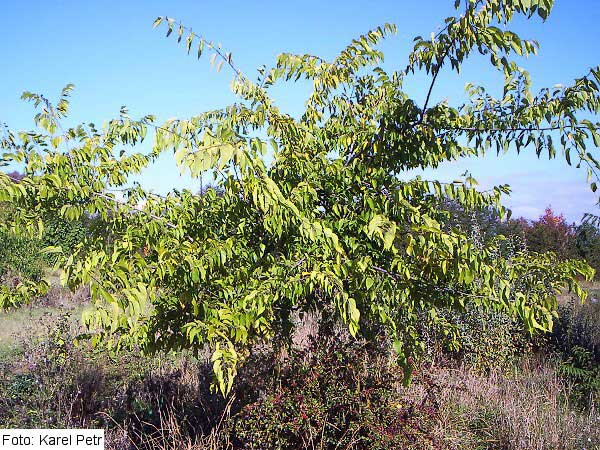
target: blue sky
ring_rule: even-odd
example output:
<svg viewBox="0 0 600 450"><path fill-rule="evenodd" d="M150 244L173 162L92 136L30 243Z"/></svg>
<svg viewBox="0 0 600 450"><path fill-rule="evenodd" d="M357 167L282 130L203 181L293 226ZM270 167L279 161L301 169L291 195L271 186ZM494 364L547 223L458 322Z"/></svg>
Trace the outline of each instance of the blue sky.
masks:
<svg viewBox="0 0 600 450"><path fill-rule="evenodd" d="M4 0L2 7L3 24L0 28L2 47L0 78L0 120L14 129L31 128L32 107L18 100L24 90L40 92L54 99L65 83L77 85L72 100L71 120L100 123L117 115L122 104L128 106L132 115L155 114L161 119L184 117L209 109L226 105L234 99L229 90L230 72L211 70L208 59L197 61L172 39L164 39L164 30L152 30L152 22L158 15L167 15L181 20L196 31L219 42L233 53L236 63L249 75L261 64L271 65L279 52L311 53L331 58L353 38L380 24L391 22L398 26L398 35L383 44L387 68L403 68L414 35L428 35L442 24L444 18L454 13L452 0L418 0L366 2L353 0L285 2L265 1L243 2L228 0L217 2L193 1L48 1L33 0L22 2ZM450 164L425 176L450 181L468 169L484 188L497 184L510 184L514 194L504 200L516 216L537 218L548 204L570 220L578 222L584 212L597 212L597 197L589 190L583 171L568 167L563 160L538 160L531 151L517 156L513 152L498 158L494 154L478 160L465 160ZM541 46L538 56L518 62L530 71L535 88L569 82L600 62L600 4L593 0L556 0L553 13L547 22L516 20L510 27L523 37L537 39ZM460 101L466 81L501 88L501 78L480 59L474 59L466 65L460 77L446 72L441 76L433 94L434 100ZM161 192L174 188L197 188L199 183L179 175L170 158L165 157L142 177L143 185ZM275 91L281 108L293 114L300 112L307 92L302 86L286 85ZM409 94L422 103L428 80L417 75L406 86Z"/></svg>

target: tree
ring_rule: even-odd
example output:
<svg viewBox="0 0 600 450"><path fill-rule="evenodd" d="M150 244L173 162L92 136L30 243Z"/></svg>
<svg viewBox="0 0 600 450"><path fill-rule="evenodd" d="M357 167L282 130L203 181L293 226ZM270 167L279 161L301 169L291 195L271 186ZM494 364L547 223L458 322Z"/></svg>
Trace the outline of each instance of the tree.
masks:
<svg viewBox="0 0 600 450"><path fill-rule="evenodd" d="M564 259L578 257L575 245L575 236L576 232L574 226L567 224L562 214L556 215L549 206L547 207L544 214L536 221L532 222L526 233L526 241L529 249L537 252L552 251L560 258Z"/></svg>
<svg viewBox="0 0 600 450"><path fill-rule="evenodd" d="M216 386L224 393L230 389L238 367L252 345L277 335L288 336L293 311L335 312L354 336L385 333L408 377L424 345L416 329L418 316L454 331L438 312L467 305L504 310L521 318L529 331L551 329L556 306L555 292L568 287L584 298L575 276L591 277L593 271L581 261L559 261L550 254L503 256L498 252L501 236L476 246L463 231L445 226L449 219L442 203L453 200L465 211L494 207L500 217L506 215L499 198L509 188L503 185L481 193L472 178L448 184L419 177L404 182L396 175L417 167L431 167L465 156L480 156L493 145L498 152L530 149L554 157L557 150L595 174L599 163L586 148L590 136L598 144L597 124L580 117L600 109L600 72L596 67L567 87L546 89L533 96L528 74L509 58L513 55L534 55L538 45L503 29L515 14L546 19L552 6L551 0L469 0L458 16L446 18L445 27L430 39L418 37L404 69L388 73L378 66L384 58L376 44L397 30L389 23L356 38L332 62L313 55L280 54L273 69L261 68L256 83L240 71L229 53L167 17L155 20L199 56L209 51L218 71L224 64L233 71L232 89L240 101L226 108L160 124L150 115L134 121L124 110L102 130L88 124L62 130L61 121L67 113L71 85L66 87L55 105L39 94L22 95L39 109L34 132L7 132L1 143L5 160L23 164L27 176L19 183L0 175L0 198L19 209L11 224L35 232L47 211L56 211L71 221L86 213L96 215L111 233L111 242L90 235L74 256L60 260L67 286L90 285L95 309L84 317L98 341L117 347L137 343L145 350L211 347ZM431 94L443 66L457 71L474 52L489 56L492 67L504 73L504 97L494 98L482 87L467 85L469 100L465 105L431 104ZM126 182L166 151L173 151L177 163L196 177L212 172L222 193L210 190L201 196L185 190L158 197ZM311 79L314 89L300 118L281 113L269 95L270 88L281 80ZM419 105L402 90L403 81L419 70L431 77L424 105ZM147 154L122 151L145 140L149 128L154 134L152 151ZM272 163L265 163L265 153L272 152ZM124 201L117 200L115 189L124 194Z"/></svg>
<svg viewBox="0 0 600 450"><path fill-rule="evenodd" d="M12 306L17 305L31 298L46 294L48 285L42 280L43 262L40 252L41 247L37 239L27 236L20 235L1 225L9 222L14 213L13 207L9 204L0 202L0 300L0 306ZM18 183L26 176L16 171L12 171L6 175L16 183Z"/></svg>
<svg viewBox="0 0 600 450"><path fill-rule="evenodd" d="M596 280L600 270L600 231L597 227L590 223L584 223L577 227L575 241L577 251L580 257L586 260L589 265L596 270Z"/></svg>

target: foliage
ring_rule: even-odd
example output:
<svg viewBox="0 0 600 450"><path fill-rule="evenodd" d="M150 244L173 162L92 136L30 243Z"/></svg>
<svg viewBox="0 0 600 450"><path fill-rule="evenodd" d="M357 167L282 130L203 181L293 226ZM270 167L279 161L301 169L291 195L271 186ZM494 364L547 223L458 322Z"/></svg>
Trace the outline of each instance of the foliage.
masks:
<svg viewBox="0 0 600 450"><path fill-rule="evenodd" d="M599 438L598 418L593 406L587 411L579 410L566 397L576 393L571 383L556 376L555 362L546 356L538 361L527 357L510 372L493 370L483 375L459 366L444 367L439 364L420 366L410 387L401 387L402 374L389 358L385 348L351 340L347 332L338 341L320 335L307 347L274 365L272 352L255 353L241 369L229 404L219 396L210 395L206 381L210 366L186 354L147 358L125 351L114 357L74 345L77 329L67 316L51 314L29 325L19 311L11 311L22 319L25 325L19 332L24 348L4 364L0 360L0 422L15 427L105 427L108 449L195 449L250 448L268 440L269 432L277 433L283 443L304 437L308 442L292 448L336 448L334 425L355 431L353 449L386 444L403 448L472 448L593 448ZM303 410L310 419L292 434L287 433ZM315 435L315 429L324 425L326 433Z"/></svg>
<svg viewBox="0 0 600 450"><path fill-rule="evenodd" d="M21 357L13 357L10 365L3 367L1 372L2 386L0 406L0 420L7 425L38 426L72 426L76 423L69 423L69 410L77 389L73 385L75 381L84 372L74 351L72 335L69 331L71 324L67 315L63 315L49 325L41 319L30 326L42 328L47 334L41 340L31 335L31 329L28 330L26 341L22 343Z"/></svg>
<svg viewBox="0 0 600 450"><path fill-rule="evenodd" d="M525 331L521 322L501 311L487 310L483 311L473 308L469 308L464 311L447 314L445 319L456 325L456 333L460 344L459 348L446 347L443 355L456 359L478 373L486 373L492 370L510 369L518 359L532 353L535 346L534 340ZM428 347L435 348L436 341L442 344L446 339L434 333L428 342Z"/></svg>
<svg viewBox="0 0 600 450"><path fill-rule="evenodd" d="M562 214L557 215L550 207L547 207L544 213L537 220L529 221L523 218L513 219L498 225L498 231L506 236L518 236L530 251L539 252L553 251L560 259L565 259L581 257L575 245L576 232L578 228L573 225L569 225Z"/></svg>
<svg viewBox="0 0 600 450"><path fill-rule="evenodd" d="M555 346L564 351L568 352L570 348L579 347L587 350L596 361L600 362L600 302L595 298L588 303L583 304L573 301L560 306L558 310L559 316L554 329L550 336Z"/></svg>
<svg viewBox="0 0 600 450"><path fill-rule="evenodd" d="M560 259L577 258L584 259L595 271L596 277L599 277L600 263L600 234L596 225L591 221L587 221L578 226L568 224L562 214L556 215L549 206L539 219L530 222L523 218L514 219L501 223L497 222L494 227L493 221L487 226L494 231L503 235L520 239L529 250L538 252L553 251Z"/></svg>
<svg viewBox="0 0 600 450"><path fill-rule="evenodd" d="M559 316L555 328L550 336L550 342L552 349L558 351L562 360L560 368L561 374L574 384L571 395L578 403L588 407L600 397L600 304L596 298L586 305L579 305L572 301L566 305L562 305L559 309Z"/></svg>
<svg viewBox="0 0 600 450"><path fill-rule="evenodd" d="M374 348L364 348L358 343L344 344L325 339L320 339L304 351L293 355L284 368L277 387L267 392L265 397L244 407L234 419L234 440L241 448L256 449L318 448L387 449L429 449L438 448L431 433L436 421L436 407L433 388L427 397L418 402L400 402L396 392L402 377L386 357Z"/></svg>
<svg viewBox="0 0 600 450"><path fill-rule="evenodd" d="M40 249L39 242L35 239L19 236L0 229L0 277L4 277L10 274L29 280L40 280L43 272L43 264L41 256L39 252Z"/></svg>
<svg viewBox="0 0 600 450"><path fill-rule="evenodd" d="M557 256L563 259L577 257L575 246L575 239L576 231L574 226L567 224L562 214L556 215L549 206L545 212L537 221L533 221L526 233L526 241L529 248L533 251L541 252L550 250L557 254Z"/></svg>
<svg viewBox="0 0 600 450"><path fill-rule="evenodd" d="M589 223L584 223L577 227L575 239L575 245L578 253L591 267L595 269L595 275L597 280L600 276L600 232L597 227Z"/></svg>
<svg viewBox="0 0 600 450"><path fill-rule="evenodd" d="M4 309L13 306L17 306L33 298L37 298L47 292L48 286L42 278L44 266L44 262L40 251L40 247L38 239L15 234L7 230L0 228L0 308Z"/></svg>
<svg viewBox="0 0 600 450"><path fill-rule="evenodd" d="M92 330L100 330L93 340L118 348L136 344L147 350L211 347L216 388L228 393L239 366L252 346L278 335L289 336L291 314L295 311L334 309L353 335L386 334L408 378L424 346L416 330L418 314L443 326L439 312L467 304L504 310L522 320L528 332L551 329L558 290L568 288L585 297L575 277L592 277L592 270L581 261L559 261L551 254L520 254L509 259L498 257L499 237L476 248L464 232L447 226L448 215L439 204L452 200L468 211L493 207L501 218L505 216L500 200L506 185L480 192L471 176L450 184L416 178L402 181L397 175L411 169L431 167L466 156L481 156L492 146L499 152L531 148L552 158L561 151L570 165L572 161L587 168L594 191L597 161L587 147L599 144L598 125L586 119L600 110L600 71L595 67L566 87L555 87L532 94L529 75L510 58L535 54L538 45L506 29L514 15L548 17L552 0L469 0L457 16L447 18L442 30L430 38L417 37L404 69L387 73L380 66L384 56L376 45L397 30L387 23L355 39L331 62L312 55L281 54L273 68L260 68L257 82L239 71L230 54L170 18L158 18L189 50L196 45L198 55L210 51L218 69L224 64L234 71L232 89L240 101L223 109L157 125L151 115L135 121L125 111L101 129L87 123L63 130L61 123L68 111L71 84L64 89L55 105L41 95L25 92L22 97L38 108L33 132L7 132L0 142L4 161L22 164L26 175L19 183L0 173L0 199L16 207L13 226L34 233L48 213L73 221L86 214L97 217L112 238L90 235L75 255L61 257L65 283L72 287L89 283L95 308L85 319ZM467 84L468 101L464 105L434 104L431 94L443 67L458 71L465 60L475 54L486 55L504 77L503 95L496 99L482 87ZM185 190L158 197L127 181L167 151L172 151L179 167L195 177L213 173L221 193L211 190L201 197ZM296 118L281 112L268 93L278 82L301 79L312 81L313 89L302 115ZM403 82L421 70L430 76L425 103L420 105L403 90ZM153 147L148 155L126 151L144 140L149 129L153 129Z"/></svg>
<svg viewBox="0 0 600 450"><path fill-rule="evenodd" d="M76 330L67 316L49 315L19 331L25 348L10 357L10 363L0 365L0 421L10 427L104 427L108 450L174 449L213 450L255 447L269 440L269 433L279 433L280 445L298 438L301 444L292 448L340 448L333 425L356 431L352 449L380 447L399 448L497 448L520 449L550 448L554 449L595 448L600 439L597 412L579 410L565 399L574 392L556 375L552 359L546 358L536 363L520 364L511 374L494 371L481 376L461 367L445 368L439 365L420 367L410 387L401 387L402 375L386 356L381 347L345 340L345 344L317 338L308 349L291 354L278 371L273 371L272 353L256 354L241 368L229 414L225 400L208 392L205 376L209 376L209 367L186 354L154 358L140 357L132 352L123 352L114 358L73 345ZM315 430L324 425L326 433L315 435ZM44 330L40 337L31 330ZM348 434L340 440L347 442Z"/></svg>
<svg viewBox="0 0 600 450"><path fill-rule="evenodd" d="M590 352L584 348L577 346L570 349L570 354L565 361L563 361L560 367L560 373L574 384L571 395L578 403L587 407L595 403L600 394L600 364L595 360Z"/></svg>
<svg viewBox="0 0 600 450"><path fill-rule="evenodd" d="M87 231L84 220L74 221L69 221L59 217L54 216L44 220L44 229L41 241L41 248L54 247L59 247L64 254L70 255L76 252L78 245L84 242ZM54 264L57 260L58 256L53 253L46 253L45 257L47 264Z"/></svg>
<svg viewBox="0 0 600 450"><path fill-rule="evenodd" d="M426 344L427 359L433 363L450 359L466 366L478 373L486 373L491 370L511 368L519 358L526 356L536 347L537 339L526 332L522 322L503 309L490 309L484 310L468 303L447 311L440 312L439 322L444 326L429 323L423 313L418 326L420 337ZM501 234L507 234L506 239L500 242L497 251L497 257L509 260L515 257L529 254L524 241L519 234L505 233L512 223L521 221L501 222L493 210L483 210L475 212L468 212L450 203L447 207L451 214L451 223L467 233L475 248L480 248Z"/></svg>
<svg viewBox="0 0 600 450"><path fill-rule="evenodd" d="M83 242L86 232L83 222L71 222L51 216L45 218L43 231L36 236L21 233L6 226L12 213L10 205L0 204L0 307L5 308L30 301L47 293L49 286L43 278L44 271L50 264L54 264L57 260L56 254L43 251L49 247L60 247L66 255L70 255L74 253L78 244ZM21 180L24 176L16 172L9 174L15 180Z"/></svg>
<svg viewBox="0 0 600 450"><path fill-rule="evenodd" d="M454 202L449 202L442 206L449 214L449 218L446 226L450 229L455 227L483 242L488 242L499 235L508 221L501 221L498 212L495 208L484 208L476 210L465 210L461 205Z"/></svg>
<svg viewBox="0 0 600 450"><path fill-rule="evenodd" d="M101 427L112 429L116 424L127 429L131 435L142 434L151 435L163 414L176 403L181 428L198 433L211 418L209 412L201 402L202 396L197 386L207 384L194 381L193 361L186 372L173 358L164 357L158 358L141 357L133 352L125 352L113 358L105 353L93 352L78 340L77 331L69 312L59 311L45 315L34 323L24 326L25 330L20 334L22 349L0 367L0 422L9 426L46 428ZM208 389L204 388L204 397L208 399ZM43 331L40 337L35 333ZM128 440L126 448L132 445Z"/></svg>
<svg viewBox="0 0 600 450"><path fill-rule="evenodd" d="M40 279L42 275L42 261L39 252L39 244L37 240L29 237L13 233L4 225L8 222L14 213L13 208L9 205L4 203L0 203L0 280L7 282L9 280L2 280L8 275L14 276L17 283L20 279L34 280L35 281ZM16 172L11 172L9 175L17 182L25 176Z"/></svg>

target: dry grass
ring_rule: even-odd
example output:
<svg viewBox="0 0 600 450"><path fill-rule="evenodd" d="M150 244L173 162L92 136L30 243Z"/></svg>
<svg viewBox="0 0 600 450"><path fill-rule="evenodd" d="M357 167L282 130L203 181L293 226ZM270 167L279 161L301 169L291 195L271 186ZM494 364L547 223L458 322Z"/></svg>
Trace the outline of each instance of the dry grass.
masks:
<svg viewBox="0 0 600 450"><path fill-rule="evenodd" d="M0 312L0 359L3 352L10 353L17 347L19 339L26 335L31 338L31 332L35 336L44 331L44 328L36 328L35 324L45 316L56 315L66 312L70 312L74 324L79 324L83 310L88 307L89 293L87 288L80 289L73 293L63 288L53 286L45 297L33 303L21 307Z"/></svg>
<svg viewBox="0 0 600 450"><path fill-rule="evenodd" d="M436 375L443 388L440 394L441 415L439 432L449 444L451 448L466 449L547 450L600 449L600 418L597 410L580 411L568 403L568 386L558 377L555 366L550 361L526 360L520 369L510 376L495 372L485 376L477 376L466 370L442 370Z"/></svg>
<svg viewBox="0 0 600 450"><path fill-rule="evenodd" d="M159 426L147 422L150 432L130 434L127 429L113 420L115 427L106 432L106 450L121 450L125 449L146 450L232 450L233 446L227 433L222 431L229 418L229 414L232 398L216 426L208 434L198 434L192 437L182 429L181 423L176 412L172 409L160 413Z"/></svg>
<svg viewBox="0 0 600 450"><path fill-rule="evenodd" d="M553 450L600 449L600 414L597 409L582 411L568 402L570 387L558 376L556 365L552 360L529 358L510 374L494 372L484 376L475 374L464 368L431 368L424 371L409 388L398 388L398 405L418 404L432 392L429 388L434 385L435 402L439 408L439 415L434 437L451 449ZM199 425L204 416L218 419L221 410L208 404L210 397L201 395L209 380L200 377L197 366L182 358L178 365L161 364L149 371L134 393L135 400L143 400L149 405L159 404L158 399L169 399L166 409L157 410L160 419L151 423L138 421L145 426L130 427L126 422L116 423L107 428L107 450L127 449L140 450L228 450L233 448L228 429L228 407L220 419L208 426ZM31 324L46 312L70 309L77 318L82 303L76 298L57 298L48 306L37 306L0 314L0 360L3 340L13 340L13 334L34 336ZM297 326L293 339L293 346L298 349L306 348L307 344L318 332L318 318L308 314L297 318ZM89 385L91 400L105 381L94 379L92 370L89 376L85 373L77 375L78 403ZM193 405L204 412L182 423L181 404ZM247 383L257 390L263 382L249 371ZM70 416L65 421L70 423L73 410L74 400L61 409ZM119 378L112 366L104 369L108 377ZM98 408L105 406L98 398ZM113 395L118 395L120 391L113 390Z"/></svg>
<svg viewBox="0 0 600 450"><path fill-rule="evenodd" d="M409 404L418 403L433 392L427 386L435 385L435 401L439 407L437 427L432 437L445 446L439 448L473 450L484 449L519 450L584 450L600 449L600 417L597 410L580 411L567 402L569 387L558 376L553 362L535 359L525 361L514 373L508 375L497 372L484 376L474 374L464 368L451 369L441 368L424 371L419 380L407 388L400 388L398 392L398 404ZM149 432L130 436L124 428L117 426L111 429L107 436L107 450L130 448L137 450L228 450L234 448L227 430L228 412L227 408L220 421L209 433L191 436L183 431L174 411L162 413L158 426L151 426Z"/></svg>

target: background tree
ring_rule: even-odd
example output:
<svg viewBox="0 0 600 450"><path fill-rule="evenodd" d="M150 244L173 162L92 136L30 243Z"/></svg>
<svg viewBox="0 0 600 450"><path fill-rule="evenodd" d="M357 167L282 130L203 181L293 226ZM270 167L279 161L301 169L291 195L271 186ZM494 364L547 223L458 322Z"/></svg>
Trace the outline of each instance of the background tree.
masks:
<svg viewBox="0 0 600 450"><path fill-rule="evenodd" d="M599 269L600 247L600 235L596 226L591 221L585 221L578 226L567 223L562 214L555 214L549 206L538 219L530 222L523 218L513 219L501 223L496 221L495 231L509 237L517 237L528 250L536 252L544 252L553 251L560 259L579 258L583 259L595 269Z"/></svg>
<svg viewBox="0 0 600 450"><path fill-rule="evenodd" d="M590 223L584 223L577 227L575 239L575 244L579 257L584 258L589 265L595 269L597 278L600 274L600 232L597 227Z"/></svg>
<svg viewBox="0 0 600 450"><path fill-rule="evenodd" d="M549 206L547 207L544 214L537 220L532 222L526 233L526 239L529 249L537 252L552 251L556 253L559 258L565 259L578 257L577 250L575 246L576 226L567 224L562 214L556 215Z"/></svg>

